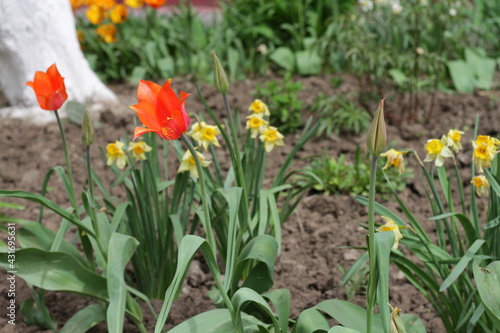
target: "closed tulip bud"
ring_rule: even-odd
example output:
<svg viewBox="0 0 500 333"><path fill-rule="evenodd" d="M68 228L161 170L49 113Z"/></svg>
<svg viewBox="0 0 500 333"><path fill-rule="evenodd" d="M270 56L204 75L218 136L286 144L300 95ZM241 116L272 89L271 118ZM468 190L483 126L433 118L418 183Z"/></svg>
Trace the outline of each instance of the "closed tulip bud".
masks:
<svg viewBox="0 0 500 333"><path fill-rule="evenodd" d="M216 52L213 52L214 62L215 67L214 70L214 82L215 86L220 93L224 95L227 94L229 85L227 77L225 72L220 62L215 53Z"/></svg>
<svg viewBox="0 0 500 333"><path fill-rule="evenodd" d="M84 114L83 123L82 121L81 137L82 143L87 147L88 147L94 142L95 138L95 132L90 118L87 111L85 111Z"/></svg>
<svg viewBox="0 0 500 333"><path fill-rule="evenodd" d="M406 333L405 325L400 317L400 314L401 310L396 307L397 308L393 308L389 303L389 305L391 308L391 315L390 328L389 332L392 333Z"/></svg>
<svg viewBox="0 0 500 333"><path fill-rule="evenodd" d="M387 138L387 134L385 121L384 116L384 99L382 99L379 105L375 115L370 126L367 139L367 146L368 150L373 156L377 156L384 151L386 144Z"/></svg>

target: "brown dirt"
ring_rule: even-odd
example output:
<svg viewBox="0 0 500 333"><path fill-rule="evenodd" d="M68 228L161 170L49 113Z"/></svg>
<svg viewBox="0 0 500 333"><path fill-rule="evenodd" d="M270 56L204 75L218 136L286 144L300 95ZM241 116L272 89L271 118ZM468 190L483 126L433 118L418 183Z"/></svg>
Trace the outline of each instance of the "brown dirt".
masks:
<svg viewBox="0 0 500 333"><path fill-rule="evenodd" d="M339 266L347 269L363 251L341 248L348 246L363 246L366 231L354 222L367 220L367 211L349 195L312 194L305 197L294 214L284 223L282 251L275 268L275 288L289 288L292 296L292 316L296 318L301 311L329 298L347 298L345 289L340 287L341 272ZM38 192L45 174L52 166L65 164L58 129L55 123L41 127L19 120L1 119L0 149L0 189ZM463 173L464 184L468 185L471 150L470 143L476 114L481 114L481 133L495 135L500 127L498 116L500 105L487 97L472 95L448 95L437 92L433 120L427 125L415 122L405 122L400 129L390 124L388 128L389 141L394 142L396 147L416 149L420 155L424 156L423 146L428 138L438 138L450 128L468 129L463 140L465 149L457 156ZM92 149L93 156L100 156L99 148L122 137L132 138L134 115L128 106L135 103L135 86L120 85L112 87L120 97L123 107L93 116L100 125L97 129L97 140ZM179 298L174 304L167 323L169 327L214 306L206 294L213 284L210 275L198 268L188 279ZM418 315L426 325L428 332L443 332L443 326L429 303L395 268L391 275L391 303L409 313ZM325 152L333 158L344 152L352 161L356 145L362 146L366 137L347 136L342 137L316 138L307 144L298 156L305 157ZM298 95L309 107L319 92L326 94L357 94L356 79L343 75L343 84L337 89L330 86L331 77L300 78L306 89ZM48 306L60 327L78 310L92 303L91 299L66 293L46 292ZM432 214L417 176L401 194L415 215L432 232L432 226L426 221ZM65 129L69 142L78 194L86 180L82 156L84 150L80 142L80 128L67 122ZM38 328L26 325L18 308L16 328L6 324L7 289L4 269L0 275L0 332L43 332ZM248 80L231 85L230 104L244 113L254 96L256 80ZM407 97L386 93L386 110L389 121L396 122L409 104ZM286 139L287 145L268 155L268 171L272 174L284 160L296 139L290 135ZM204 108L196 94L196 88L192 83L174 80L174 87L193 93L186 104L191 113L203 112ZM63 206L69 205L61 183L54 177L50 182L52 190L47 194L50 199ZM210 107L221 113L221 98L212 87L202 85L201 89ZM24 212L1 210L3 214L36 220L39 208L36 204L21 202L28 207ZM101 178L111 183L115 178L102 159L94 158L94 167ZM17 279L17 305L30 296L30 291L21 279ZM44 224L57 231L59 219L46 210ZM148 330L153 330L154 320L144 306L145 324ZM363 306L364 298L358 289L353 301ZM105 332L107 327L102 323L91 332ZM394 211L399 212L397 205L389 201L384 204ZM135 327L128 322L125 331L134 333ZM428 106L431 96L423 96L421 100ZM373 111L377 105L377 100L368 100ZM409 167L418 168L414 160L409 160ZM161 306L161 301L153 301L158 311ZM299 167L305 164L297 159L294 166Z"/></svg>

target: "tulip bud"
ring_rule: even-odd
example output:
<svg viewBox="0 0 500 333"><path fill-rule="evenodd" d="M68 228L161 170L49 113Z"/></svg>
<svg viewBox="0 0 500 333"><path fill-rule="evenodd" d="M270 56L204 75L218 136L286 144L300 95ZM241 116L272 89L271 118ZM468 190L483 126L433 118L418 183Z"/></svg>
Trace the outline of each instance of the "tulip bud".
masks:
<svg viewBox="0 0 500 333"><path fill-rule="evenodd" d="M368 150L373 156L377 156L384 151L386 145L387 137L386 126L384 118L384 99L382 99L379 105L375 115L370 126L367 139L367 146Z"/></svg>
<svg viewBox="0 0 500 333"><path fill-rule="evenodd" d="M94 142L95 138L95 132L90 118L87 111L85 111L84 114L83 123L82 121L81 137L82 143L87 147L88 147Z"/></svg>
<svg viewBox="0 0 500 333"><path fill-rule="evenodd" d="M228 86L229 86L227 77L225 72L220 62L215 53L214 51L213 54L215 67L214 72L214 82L215 86L220 93L224 95L227 94L228 90Z"/></svg>

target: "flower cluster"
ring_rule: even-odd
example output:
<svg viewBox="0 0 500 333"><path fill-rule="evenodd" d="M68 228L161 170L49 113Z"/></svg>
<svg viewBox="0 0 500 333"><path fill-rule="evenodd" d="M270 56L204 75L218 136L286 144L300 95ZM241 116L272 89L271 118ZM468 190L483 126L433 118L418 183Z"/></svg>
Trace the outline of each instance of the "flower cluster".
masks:
<svg viewBox="0 0 500 333"><path fill-rule="evenodd" d="M143 141L135 142L130 142L126 148L124 143L118 140L113 143L109 143L106 148L107 165L110 166L115 163L118 168L122 169L126 166L127 162L127 156L126 152L131 153L133 158L137 161L146 160L145 152L149 152L153 149Z"/></svg>
<svg viewBox="0 0 500 333"><path fill-rule="evenodd" d="M249 130L253 139L257 138L264 143L264 147L267 152L271 152L274 148L274 146L284 146L284 136L280 133L276 127L270 126L267 120L270 114L269 110L267 105L259 99L255 99L248 109L253 113L247 117L246 129Z"/></svg>
<svg viewBox="0 0 500 333"><path fill-rule="evenodd" d="M117 30L116 25L124 22L128 19L129 9L135 9L140 8L146 5L156 9L166 4L167 0L126 0L120 3L115 0L69 0L74 11L85 8L85 15L89 22L94 25L98 25L95 32L105 43L112 43L116 42L116 38ZM81 40L81 33L79 33L79 40Z"/></svg>

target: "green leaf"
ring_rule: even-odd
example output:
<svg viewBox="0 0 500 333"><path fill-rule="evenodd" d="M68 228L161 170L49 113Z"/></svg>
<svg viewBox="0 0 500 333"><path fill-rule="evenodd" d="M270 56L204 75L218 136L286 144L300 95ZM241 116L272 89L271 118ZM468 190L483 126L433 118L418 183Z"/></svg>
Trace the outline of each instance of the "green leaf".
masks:
<svg viewBox="0 0 500 333"><path fill-rule="evenodd" d="M70 102L65 103L65 108L69 121L73 123L74 124L81 126L83 122L84 114L85 109L86 111L86 106L83 104L76 102L72 101L68 101Z"/></svg>
<svg viewBox="0 0 500 333"><path fill-rule="evenodd" d="M27 282L35 286L48 290L73 292L97 298L103 300L107 300L106 279L87 269L72 256L66 253L58 252L50 252L39 249L31 248L26 249L21 249L16 251L16 275L22 278ZM3 253L0 256L0 266L10 271L7 254Z"/></svg>
<svg viewBox="0 0 500 333"><path fill-rule="evenodd" d="M494 59L491 59L486 56L483 49L471 49L467 48L465 51L465 58L467 63L473 70L475 74L475 79L474 84L476 88L486 90L490 90L492 87L496 64Z"/></svg>
<svg viewBox="0 0 500 333"><path fill-rule="evenodd" d="M317 53L309 51L297 51L295 55L298 70L301 75L316 75L320 73L321 69L321 58Z"/></svg>
<svg viewBox="0 0 500 333"><path fill-rule="evenodd" d="M331 328L327 320L317 309L313 308L309 308L301 312L294 327L293 332L296 333L303 333L326 332Z"/></svg>
<svg viewBox="0 0 500 333"><path fill-rule="evenodd" d="M463 214L459 213L444 213L446 214L442 214L429 218L429 220L433 220L432 221L444 219L448 217L454 216L455 217L459 220L466 233L467 245L468 245L472 244L475 240L479 238L479 236L478 232L468 217Z"/></svg>
<svg viewBox="0 0 500 333"><path fill-rule="evenodd" d="M341 326L334 326L327 332L330 333L362 333L358 331L348 328Z"/></svg>
<svg viewBox="0 0 500 333"><path fill-rule="evenodd" d="M471 67L465 62L461 60L454 60L447 63L454 86L457 91L464 93L472 93L474 90L474 71L472 67Z"/></svg>
<svg viewBox="0 0 500 333"><path fill-rule="evenodd" d="M382 325L386 333L389 333L390 309L388 305L389 301L389 270L390 256L395 237L394 232L390 231L385 232L379 232L375 234L376 261L378 272L377 299L379 309L382 320Z"/></svg>
<svg viewBox="0 0 500 333"><path fill-rule="evenodd" d="M278 65L288 71L293 71L295 67L295 58L293 53L289 48L285 47L278 47L275 51L270 54L270 59Z"/></svg>
<svg viewBox="0 0 500 333"><path fill-rule="evenodd" d="M0 190L0 197L11 197L20 198L32 201L41 204L46 207L53 211L57 214L66 219L80 228L84 231L91 236L95 237L94 231L88 228L78 219L56 204L52 201L40 195L33 193L22 191Z"/></svg>
<svg viewBox="0 0 500 333"><path fill-rule="evenodd" d="M477 252L485 242L484 240L478 238L470 247L464 255L453 269L446 279L445 279L440 287L439 291L442 292L448 288L462 273L465 269L470 261L473 259Z"/></svg>
<svg viewBox="0 0 500 333"><path fill-rule="evenodd" d="M105 307L101 304L92 304L80 310L67 321L59 333L84 333L86 332L99 323L106 320L106 316L105 315L106 311Z"/></svg>
<svg viewBox="0 0 500 333"><path fill-rule="evenodd" d="M20 310L23 315L25 319L26 324L31 325L38 326L45 329L57 330L57 323L54 319L48 312L47 308L44 306L38 307L34 299L30 298L21 303Z"/></svg>
<svg viewBox="0 0 500 333"><path fill-rule="evenodd" d="M273 281L275 260L277 254L278 246L276 239L268 235L259 235L252 239L242 250L238 258L235 273L235 280L239 280L245 270L248 266L248 261L255 260L258 262L250 272L241 287L247 287L261 293L269 289L273 285Z"/></svg>
<svg viewBox="0 0 500 333"><path fill-rule="evenodd" d="M222 333L220 332L229 333L237 333L235 329L233 328L230 314L227 309L217 309L213 310L210 310L197 315L187 320L168 331L168 333ZM245 333L258 333L259 331L256 325L265 326L267 325L252 316L242 313L242 321Z"/></svg>
<svg viewBox="0 0 500 333"><path fill-rule="evenodd" d="M480 267L481 260L477 257L473 263L473 271L474 277L481 299L489 318L495 323L496 327L500 327L500 261L498 260L491 263L484 268Z"/></svg>
<svg viewBox="0 0 500 333"><path fill-rule="evenodd" d="M279 326L274 315L273 314L271 308L263 297L252 289L242 287L236 291L231 300L235 310L236 315L238 316L242 313L242 309L249 303L251 303L261 309L272 321L276 331L279 331Z"/></svg>
<svg viewBox="0 0 500 333"><path fill-rule="evenodd" d="M401 70L397 69L391 69L390 71L389 69L389 74L394 81L395 81L398 86L403 86L408 80L408 78Z"/></svg>
<svg viewBox="0 0 500 333"><path fill-rule="evenodd" d="M279 326L282 332L287 332L288 328L288 323L290 315L290 291L287 289L276 289L262 295L272 301L271 302L276 310L276 312L278 319Z"/></svg>
<svg viewBox="0 0 500 333"><path fill-rule="evenodd" d="M15 203L11 203L0 201L0 208L11 209L21 210L25 210L26 208L26 207L20 204Z"/></svg>
<svg viewBox="0 0 500 333"><path fill-rule="evenodd" d="M132 256L139 242L135 238L115 232L111 235L108 247L108 265L106 273L107 279L107 285L110 303L107 310L107 324L109 332L121 332L123 329L124 317L127 294L127 288L124 277L125 266Z"/></svg>

